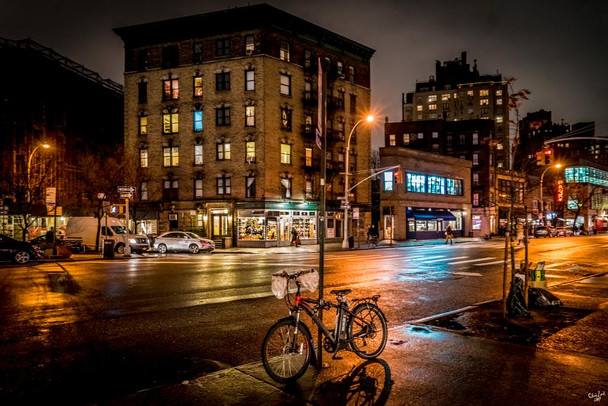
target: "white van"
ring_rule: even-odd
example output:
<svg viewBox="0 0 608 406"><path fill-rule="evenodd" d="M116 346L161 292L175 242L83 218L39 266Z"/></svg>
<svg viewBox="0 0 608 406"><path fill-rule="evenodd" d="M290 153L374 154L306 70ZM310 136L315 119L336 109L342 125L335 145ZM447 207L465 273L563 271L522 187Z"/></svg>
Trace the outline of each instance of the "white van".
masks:
<svg viewBox="0 0 608 406"><path fill-rule="evenodd" d="M70 217L66 227L66 238L82 240L82 246L88 249L96 250L95 244L98 231L98 219L94 217ZM100 234L99 239L100 249L104 239L114 240L114 248L117 253L123 254L126 244L126 231L120 220L114 217L107 217L107 227L106 224L106 218L101 219L99 232ZM143 235L139 235L129 234L129 244L133 253L141 253L149 249L149 241L147 237Z"/></svg>

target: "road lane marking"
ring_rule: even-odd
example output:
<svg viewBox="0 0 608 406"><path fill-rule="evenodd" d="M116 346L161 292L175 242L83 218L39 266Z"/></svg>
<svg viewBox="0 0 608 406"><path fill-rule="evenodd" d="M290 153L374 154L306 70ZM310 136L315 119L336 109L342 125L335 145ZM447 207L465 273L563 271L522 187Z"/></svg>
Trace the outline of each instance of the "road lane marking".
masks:
<svg viewBox="0 0 608 406"><path fill-rule="evenodd" d="M439 259L430 260L426 260L422 263L426 264L444 261L447 261L457 259L461 259L468 258L468 256L465 256L450 258L443 256L442 257L438 257ZM432 256L431 258L433 258Z"/></svg>
<svg viewBox="0 0 608 406"><path fill-rule="evenodd" d="M499 264L504 262L504 260L496 260L498 261L494 261L485 263L477 264L472 264L476 266L481 266L492 265Z"/></svg>
<svg viewBox="0 0 608 406"><path fill-rule="evenodd" d="M472 276L481 277L482 275L483 274L472 272L449 272L450 274L460 276Z"/></svg>
<svg viewBox="0 0 608 406"><path fill-rule="evenodd" d="M561 263L557 263L546 265L544 269L549 269L561 266L562 265L566 265L569 263L567 262L563 262Z"/></svg>
<svg viewBox="0 0 608 406"><path fill-rule="evenodd" d="M489 260L496 258L494 257L484 257L486 258L482 258L466 260L461 261L453 262L448 263L448 265L454 265L466 263L477 262Z"/></svg>
<svg viewBox="0 0 608 406"><path fill-rule="evenodd" d="M562 275L546 274L545 273L545 278L566 278L566 276Z"/></svg>

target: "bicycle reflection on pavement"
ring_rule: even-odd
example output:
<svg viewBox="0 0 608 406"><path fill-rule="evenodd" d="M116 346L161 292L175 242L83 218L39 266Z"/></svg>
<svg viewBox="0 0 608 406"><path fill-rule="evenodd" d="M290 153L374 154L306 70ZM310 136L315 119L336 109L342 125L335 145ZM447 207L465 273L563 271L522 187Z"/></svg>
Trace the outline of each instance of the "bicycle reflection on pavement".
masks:
<svg viewBox="0 0 608 406"><path fill-rule="evenodd" d="M383 405L387 402L393 382L391 376L391 371L389 366L386 361L379 359L372 359L364 362L354 367L344 378L326 382L318 388L318 392L322 397L320 404L361 405Z"/></svg>

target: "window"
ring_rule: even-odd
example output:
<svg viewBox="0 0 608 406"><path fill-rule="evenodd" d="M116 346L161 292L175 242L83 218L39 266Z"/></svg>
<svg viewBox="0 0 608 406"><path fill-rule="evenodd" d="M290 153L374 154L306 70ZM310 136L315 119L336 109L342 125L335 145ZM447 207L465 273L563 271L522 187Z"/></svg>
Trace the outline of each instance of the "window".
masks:
<svg viewBox="0 0 608 406"><path fill-rule="evenodd" d="M416 107L417 111L422 112L423 110L423 106L421 105L417 105Z"/></svg>
<svg viewBox="0 0 608 406"><path fill-rule="evenodd" d="M410 143L410 134L403 134L403 144L405 145L409 145Z"/></svg>
<svg viewBox="0 0 608 406"><path fill-rule="evenodd" d="M428 176L427 177L427 193L438 194L445 194L445 178L431 175L430 175Z"/></svg>
<svg viewBox="0 0 608 406"><path fill-rule="evenodd" d="M338 61L337 62L336 69L337 69L337 73L340 77L341 76L344 74L344 67L342 62Z"/></svg>
<svg viewBox="0 0 608 406"><path fill-rule="evenodd" d="M477 133L473 133L472 136L472 144L474 145L478 145L479 143L479 134Z"/></svg>
<svg viewBox="0 0 608 406"><path fill-rule="evenodd" d="M501 105L503 104L503 100L501 99L496 99L496 105Z"/></svg>
<svg viewBox="0 0 608 406"><path fill-rule="evenodd" d="M479 165L479 154L477 153L473 153L472 157L472 161L473 165Z"/></svg>
<svg viewBox="0 0 608 406"><path fill-rule="evenodd" d="M193 97L202 97L203 95L203 78L200 76L195 76L193 79Z"/></svg>
<svg viewBox="0 0 608 406"><path fill-rule="evenodd" d="M143 81L138 83L138 103L143 104L143 103L147 103L147 82Z"/></svg>
<svg viewBox="0 0 608 406"><path fill-rule="evenodd" d="M193 63L198 63L202 62L203 58L202 59L203 53L203 47L201 42L195 42L193 45Z"/></svg>
<svg viewBox="0 0 608 406"><path fill-rule="evenodd" d="M305 119L304 130L305 134L312 134L313 132L313 116L309 114L307 114L306 116L305 114Z"/></svg>
<svg viewBox="0 0 608 406"><path fill-rule="evenodd" d="M255 125L255 106L246 106L245 109L245 126L248 127L254 127Z"/></svg>
<svg viewBox="0 0 608 406"><path fill-rule="evenodd" d="M163 47L162 52L162 65L163 69L176 67L179 65L179 47L176 45L167 46Z"/></svg>
<svg viewBox="0 0 608 406"><path fill-rule="evenodd" d="M163 134L171 134L178 133L179 128L178 124L179 118L179 114L175 112L169 113L162 113L163 121Z"/></svg>
<svg viewBox="0 0 608 406"><path fill-rule="evenodd" d="M312 54L310 50L305 50L304 53L304 67L307 68L311 68L312 66Z"/></svg>
<svg viewBox="0 0 608 406"><path fill-rule="evenodd" d="M350 94L350 113L352 114L356 114L357 112L357 96L354 94Z"/></svg>
<svg viewBox="0 0 608 406"><path fill-rule="evenodd" d="M489 96L489 90L487 89L482 89L481 91L480 89L479 95L483 97L485 97Z"/></svg>
<svg viewBox="0 0 608 406"><path fill-rule="evenodd" d="M503 117L501 116L496 116L496 123L503 123Z"/></svg>
<svg viewBox="0 0 608 406"><path fill-rule="evenodd" d="M465 134L460 134L459 137L459 144L461 145L465 145L466 141L466 137Z"/></svg>
<svg viewBox="0 0 608 406"><path fill-rule="evenodd" d="M147 168L148 166L148 151L147 147L141 147L139 151L140 163L140 167L143 168Z"/></svg>
<svg viewBox="0 0 608 406"><path fill-rule="evenodd" d="M489 99L485 98L484 99L480 99L480 106L488 106L489 104Z"/></svg>
<svg viewBox="0 0 608 406"><path fill-rule="evenodd" d="M163 167L174 167L179 166L179 147L175 146L168 147L163 147Z"/></svg>
<svg viewBox="0 0 608 406"><path fill-rule="evenodd" d="M383 178L384 190L387 191L393 191L394 173L391 171L387 171L383 173Z"/></svg>
<svg viewBox="0 0 608 406"><path fill-rule="evenodd" d="M437 110L437 104L431 104L428 106L429 110Z"/></svg>
<svg viewBox="0 0 608 406"><path fill-rule="evenodd" d="M406 173L406 190L409 192L426 193L426 175L422 174Z"/></svg>
<svg viewBox="0 0 608 406"><path fill-rule="evenodd" d="M449 101L451 96L448 92L448 94L442 94L441 96L441 100L444 101Z"/></svg>
<svg viewBox="0 0 608 406"><path fill-rule="evenodd" d="M194 165L203 165L203 145L194 145Z"/></svg>
<svg viewBox="0 0 608 406"><path fill-rule="evenodd" d="M148 182L146 181L142 181L140 184L140 200L143 201L147 201L148 199Z"/></svg>
<svg viewBox="0 0 608 406"><path fill-rule="evenodd" d="M245 41L245 51L246 55L251 55L253 52L255 48L254 39L254 35L246 35L244 39Z"/></svg>
<svg viewBox="0 0 608 406"><path fill-rule="evenodd" d="M281 192L282 198L287 199L291 199L292 195L292 179L290 178L282 178L281 181Z"/></svg>
<svg viewBox="0 0 608 406"><path fill-rule="evenodd" d="M338 153L338 162L344 162L345 158L345 153L341 151L339 152Z"/></svg>
<svg viewBox="0 0 608 406"><path fill-rule="evenodd" d="M477 173L473 173L473 184L475 185L479 185L479 174Z"/></svg>
<svg viewBox="0 0 608 406"><path fill-rule="evenodd" d="M353 66L349 66L349 81L352 83L354 83L355 79L355 68Z"/></svg>
<svg viewBox="0 0 608 406"><path fill-rule="evenodd" d="M497 91L496 89L496 96L502 96L503 94L503 93L502 89L498 89Z"/></svg>
<svg viewBox="0 0 608 406"><path fill-rule="evenodd" d="M247 141L246 144L246 162L251 163L256 161L256 153L255 142L253 141Z"/></svg>
<svg viewBox="0 0 608 406"><path fill-rule="evenodd" d="M223 177L218 177L216 180L217 190L217 194L220 195L230 195L231 193L231 178L227 176L221 176Z"/></svg>
<svg viewBox="0 0 608 406"><path fill-rule="evenodd" d="M216 73L216 91L230 90L230 72L219 72L221 73Z"/></svg>
<svg viewBox="0 0 608 406"><path fill-rule="evenodd" d="M280 45L280 59L286 61L290 61L290 47L289 43L282 41Z"/></svg>
<svg viewBox="0 0 608 406"><path fill-rule="evenodd" d="M291 96L291 78L290 76L285 74L281 74L280 77L280 92L282 95Z"/></svg>
<svg viewBox="0 0 608 406"><path fill-rule="evenodd" d="M166 200L178 200L178 193L179 181L175 179L170 179L168 180L164 180L163 183L163 199Z"/></svg>
<svg viewBox="0 0 608 406"><path fill-rule="evenodd" d="M446 190L448 195L461 196L463 195L463 181L460 179L455 179L447 178L446 181Z"/></svg>
<svg viewBox="0 0 608 406"><path fill-rule="evenodd" d="M313 152L312 148L308 147L306 147L305 152L305 166L310 167L312 166L312 156Z"/></svg>
<svg viewBox="0 0 608 406"><path fill-rule="evenodd" d="M138 119L138 127L139 135L147 135L147 129L148 123L147 116L139 116Z"/></svg>
<svg viewBox="0 0 608 406"><path fill-rule="evenodd" d="M194 182L194 197L195 199L199 199L203 198L203 180L201 179L195 179Z"/></svg>
<svg viewBox="0 0 608 406"><path fill-rule="evenodd" d="M254 198L256 195L255 179L257 179L253 176L249 176L245 177L245 185L246 189L245 192L245 197L250 198Z"/></svg>
<svg viewBox="0 0 608 406"><path fill-rule="evenodd" d="M179 99L179 83L178 79L169 79L163 80L163 101L171 100L175 100Z"/></svg>
<svg viewBox="0 0 608 406"><path fill-rule="evenodd" d="M313 184L312 180L308 180L308 178L305 182L305 190L306 198L312 198L313 188Z"/></svg>
<svg viewBox="0 0 608 406"><path fill-rule="evenodd" d="M473 203L472 201L473 206L479 206L479 195L478 193L474 193L473 196Z"/></svg>
<svg viewBox="0 0 608 406"><path fill-rule="evenodd" d="M282 143L280 146L280 154L281 152L280 160L282 164L291 164L291 145Z"/></svg>
<svg viewBox="0 0 608 406"><path fill-rule="evenodd" d="M421 132L417 134L417 139L422 140L424 139L424 133Z"/></svg>
<svg viewBox="0 0 608 406"><path fill-rule="evenodd" d="M281 108L281 129L284 130L291 131L292 127L292 113L291 109L287 108Z"/></svg>
<svg viewBox="0 0 608 406"><path fill-rule="evenodd" d="M225 56L230 55L230 43L229 39L225 38L221 38L223 39L216 39L216 47L215 52L216 56Z"/></svg>
<svg viewBox="0 0 608 406"><path fill-rule="evenodd" d="M389 137L389 146L396 146L396 143L395 134L390 134Z"/></svg>
<svg viewBox="0 0 608 406"><path fill-rule="evenodd" d="M219 107L215 109L216 113L216 126L225 126L230 125L230 107L226 106L222 106L224 107Z"/></svg>
<svg viewBox="0 0 608 406"><path fill-rule="evenodd" d="M467 92L467 96L471 97L474 96L474 91L472 90L468 90Z"/></svg>
<svg viewBox="0 0 608 406"><path fill-rule="evenodd" d="M199 110L197 110L193 112L193 117L194 129L193 127L194 132L199 132L203 131L203 111Z"/></svg>
<svg viewBox="0 0 608 406"><path fill-rule="evenodd" d="M231 146L229 142L221 142L216 144L217 150L216 159L219 160L230 160L231 158Z"/></svg>
<svg viewBox="0 0 608 406"><path fill-rule="evenodd" d="M344 123L340 121L339 120L336 124L336 133L337 135L340 140L344 140L345 138L344 127Z"/></svg>
<svg viewBox="0 0 608 406"><path fill-rule="evenodd" d="M249 70L245 70L245 91L254 91L255 89L255 71L252 69L247 69Z"/></svg>
<svg viewBox="0 0 608 406"><path fill-rule="evenodd" d="M432 132L432 137L433 139L437 139L439 136L438 132Z"/></svg>
<svg viewBox="0 0 608 406"><path fill-rule="evenodd" d="M429 95L428 97L428 101L429 103L433 103L437 101L437 95Z"/></svg>

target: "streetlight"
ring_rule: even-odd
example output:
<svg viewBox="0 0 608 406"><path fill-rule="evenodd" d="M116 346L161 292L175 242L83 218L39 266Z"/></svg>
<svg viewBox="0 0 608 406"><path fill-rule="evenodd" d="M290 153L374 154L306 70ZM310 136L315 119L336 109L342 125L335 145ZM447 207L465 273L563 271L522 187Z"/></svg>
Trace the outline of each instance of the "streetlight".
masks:
<svg viewBox="0 0 608 406"><path fill-rule="evenodd" d="M345 178L344 205L344 209L343 230L344 228L343 237L343 241L342 248L349 248L348 239L348 227L349 191L350 193L349 184L349 159L350 141L353 134L358 125L365 121L369 123L373 122L374 118L372 115L370 115L357 121L351 130L348 136L347 141L346 148L345 171Z"/></svg>
<svg viewBox="0 0 608 406"><path fill-rule="evenodd" d="M28 159L27 172L27 177L28 197L29 195L30 180L31 172L31 162L34 155L37 150L42 147L46 149L50 148L50 145L46 143L42 144L40 144L35 147L30 154Z"/></svg>
<svg viewBox="0 0 608 406"><path fill-rule="evenodd" d="M562 165L558 163L558 164L553 165L546 168L541 175L540 180L540 199L541 209L542 225L546 225L546 221L544 213L544 207L545 207L543 199L543 179L546 172L550 169L554 168L559 169Z"/></svg>

